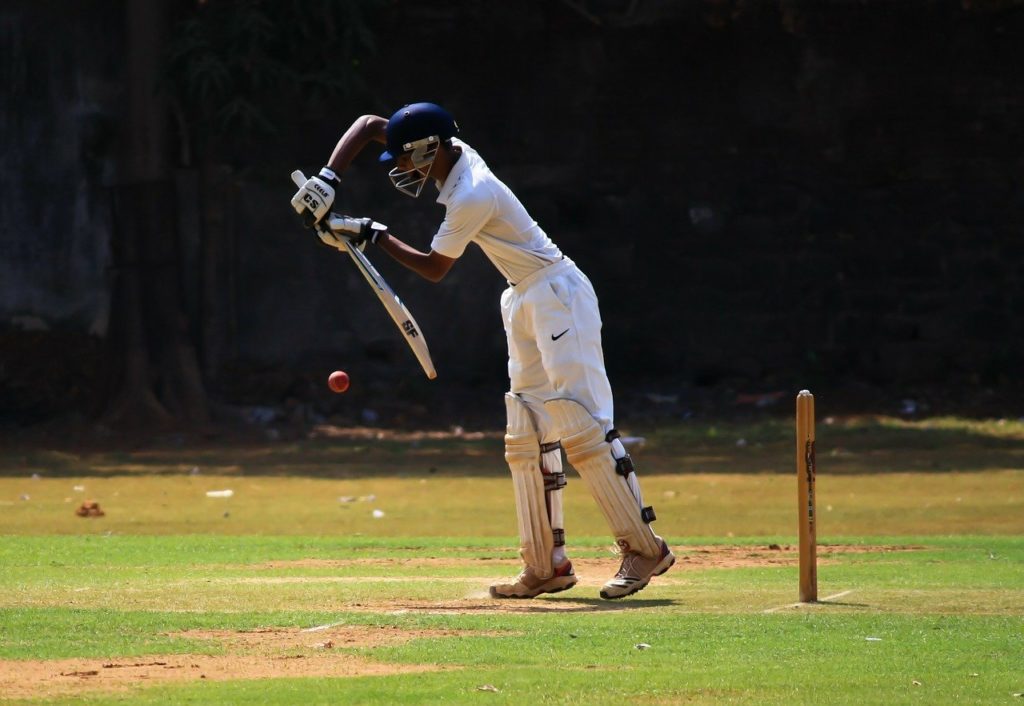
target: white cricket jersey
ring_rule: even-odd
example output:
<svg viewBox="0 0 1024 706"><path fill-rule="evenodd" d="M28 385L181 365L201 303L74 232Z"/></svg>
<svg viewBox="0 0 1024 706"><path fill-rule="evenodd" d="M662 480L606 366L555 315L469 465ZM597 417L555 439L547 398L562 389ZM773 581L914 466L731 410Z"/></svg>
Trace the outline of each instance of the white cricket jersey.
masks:
<svg viewBox="0 0 1024 706"><path fill-rule="evenodd" d="M509 283L517 283L539 269L562 259L562 253L529 214L511 190L493 174L479 154L463 141L453 137L452 143L463 150L441 187L437 202L447 207L445 218L431 244L432 249L449 258L460 258L469 242L475 242Z"/></svg>

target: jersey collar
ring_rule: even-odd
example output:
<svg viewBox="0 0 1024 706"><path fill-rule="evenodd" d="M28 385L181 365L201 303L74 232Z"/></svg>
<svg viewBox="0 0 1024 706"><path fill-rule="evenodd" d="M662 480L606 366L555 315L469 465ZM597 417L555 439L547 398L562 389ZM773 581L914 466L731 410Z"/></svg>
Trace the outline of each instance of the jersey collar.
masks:
<svg viewBox="0 0 1024 706"><path fill-rule="evenodd" d="M469 170L469 159L464 147L458 159L453 166L439 190L440 192L436 202L443 205L447 206L451 197L452 193L464 174Z"/></svg>

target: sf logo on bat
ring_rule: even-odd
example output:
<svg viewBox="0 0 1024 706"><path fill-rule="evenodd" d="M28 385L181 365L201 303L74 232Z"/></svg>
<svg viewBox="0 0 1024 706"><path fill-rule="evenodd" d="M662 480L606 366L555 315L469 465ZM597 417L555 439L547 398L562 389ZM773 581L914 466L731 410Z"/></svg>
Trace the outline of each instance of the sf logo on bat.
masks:
<svg viewBox="0 0 1024 706"><path fill-rule="evenodd" d="M402 328L405 333L411 338L415 338L419 335L415 325L412 321L407 320L402 323Z"/></svg>

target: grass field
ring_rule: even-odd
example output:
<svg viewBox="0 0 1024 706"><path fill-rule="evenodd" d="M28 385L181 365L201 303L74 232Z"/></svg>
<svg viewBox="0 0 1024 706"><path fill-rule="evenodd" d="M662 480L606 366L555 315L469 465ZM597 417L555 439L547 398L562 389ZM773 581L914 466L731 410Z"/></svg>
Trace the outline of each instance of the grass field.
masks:
<svg viewBox="0 0 1024 706"><path fill-rule="evenodd" d="M657 527L680 557L676 567L635 596L617 602L601 601L596 592L617 567L603 521L574 473L567 492L568 542L581 582L571 591L531 601L498 602L485 597L489 582L516 574L515 518L499 434L400 434L322 428L313 438L296 442L171 444L130 451L3 447L0 462L0 699L13 702L140 703L767 704L1024 703L1024 423L998 420L857 418L818 421L819 605L797 606L796 509L792 420L676 425L650 430L633 450L647 499L658 511ZM81 519L73 511L86 499L98 501L105 516ZM232 497L208 497L206 492L230 490Z"/></svg>

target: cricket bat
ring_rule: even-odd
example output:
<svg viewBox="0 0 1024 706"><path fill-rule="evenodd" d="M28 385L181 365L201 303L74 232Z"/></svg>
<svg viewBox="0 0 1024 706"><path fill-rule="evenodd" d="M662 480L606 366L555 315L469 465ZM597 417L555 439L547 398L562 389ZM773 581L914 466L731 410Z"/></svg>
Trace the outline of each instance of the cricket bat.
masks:
<svg viewBox="0 0 1024 706"><path fill-rule="evenodd" d="M400 331L429 379L435 379L437 375L424 337L412 314L375 268L362 251L349 243L348 238L342 235L340 239L346 251L360 272L369 284ZM306 181L306 177L299 169L291 174L293 182L300 188ZM332 213L319 227L331 228L331 223L334 217Z"/></svg>

